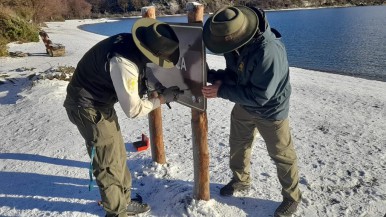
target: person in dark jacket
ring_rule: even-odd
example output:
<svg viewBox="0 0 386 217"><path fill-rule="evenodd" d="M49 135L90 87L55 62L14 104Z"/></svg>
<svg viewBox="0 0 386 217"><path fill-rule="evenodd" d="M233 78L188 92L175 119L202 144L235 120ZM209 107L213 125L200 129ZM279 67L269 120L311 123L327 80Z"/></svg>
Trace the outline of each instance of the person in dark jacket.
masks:
<svg viewBox="0 0 386 217"><path fill-rule="evenodd" d="M114 105L118 102L127 116L133 118L145 115L162 104L174 101L178 98L179 91L177 87L169 87L161 94L152 98L146 98L142 97L144 86L144 76L147 63L154 63L165 68L172 68L179 60L179 42L175 33L169 25L150 18L141 18L133 25L132 34L123 33L109 37L93 46L82 58L79 62L67 89L67 94L64 104L70 121L76 125L85 142L92 164L92 170L101 195L102 205L106 212L106 217L124 217L150 211L150 206L131 199L131 175L126 162L126 151Z"/></svg>
<svg viewBox="0 0 386 217"><path fill-rule="evenodd" d="M235 192L249 189L251 182L250 170L251 150L256 133L260 133L266 144L269 155L276 164L278 178L282 187L283 202L275 211L274 216L292 216L301 200L301 193L299 187L299 181L297 157L291 136L288 117L291 91L288 62L285 47L280 40L280 34L277 30L271 29L263 10L256 8L238 6L234 7L225 7L219 10L205 22L203 33L203 39L206 46L212 53L223 53L226 61L226 70L208 70L208 81L213 84L202 88L203 95L207 98L214 98L218 97L229 100L235 104L231 114L230 145L230 168L233 174L232 180L219 191L222 196L232 196Z"/></svg>

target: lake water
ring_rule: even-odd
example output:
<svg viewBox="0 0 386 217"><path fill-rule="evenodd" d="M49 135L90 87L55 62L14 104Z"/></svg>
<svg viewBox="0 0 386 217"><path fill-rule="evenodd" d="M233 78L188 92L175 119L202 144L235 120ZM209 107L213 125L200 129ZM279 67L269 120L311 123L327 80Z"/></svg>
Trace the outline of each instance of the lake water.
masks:
<svg viewBox="0 0 386 217"><path fill-rule="evenodd" d="M386 6L369 6L365 7L331 8L304 10L272 11L267 12L267 16L271 26L280 31L287 49L290 66L343 74L379 80L386 81ZM130 32L132 25L136 20L136 18L126 18L116 22L111 22L81 26L82 29L99 34L110 36L122 32ZM158 19L164 22L168 22L187 23L187 16L174 16L172 17L158 17Z"/></svg>

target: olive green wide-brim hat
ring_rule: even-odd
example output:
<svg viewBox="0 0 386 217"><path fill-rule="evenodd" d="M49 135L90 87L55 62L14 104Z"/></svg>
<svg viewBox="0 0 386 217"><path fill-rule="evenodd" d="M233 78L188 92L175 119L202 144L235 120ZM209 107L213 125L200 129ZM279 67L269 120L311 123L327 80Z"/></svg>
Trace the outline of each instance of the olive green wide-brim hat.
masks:
<svg viewBox="0 0 386 217"><path fill-rule="evenodd" d="M151 18L141 18L135 22L132 28L132 33L134 42L138 48L151 62L160 66L164 68L170 68L174 67L177 63L179 59L179 42L178 38L172 28L167 24Z"/></svg>
<svg viewBox="0 0 386 217"><path fill-rule="evenodd" d="M207 49L214 53L227 53L236 49L244 45L250 41L258 30L259 21L256 13L251 9L247 7L241 6L237 6L233 7L229 6L220 9L212 16L206 21L203 30L203 38L205 45Z"/></svg>

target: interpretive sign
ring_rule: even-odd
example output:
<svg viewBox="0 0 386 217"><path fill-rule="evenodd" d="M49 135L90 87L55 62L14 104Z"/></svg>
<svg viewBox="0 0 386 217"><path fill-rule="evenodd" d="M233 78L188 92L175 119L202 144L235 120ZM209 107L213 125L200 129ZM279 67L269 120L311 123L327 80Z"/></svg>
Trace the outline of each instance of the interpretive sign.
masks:
<svg viewBox="0 0 386 217"><path fill-rule="evenodd" d="M202 36L202 24L182 23L168 23L175 31L179 40L180 50L180 57L176 66L170 69L166 69L153 64L147 64L148 68L154 72L152 73L148 73L148 85L152 88L156 88L155 85L158 81L165 87L177 86L184 92L179 97L177 102L192 108L202 111L206 111L206 100L203 96L201 91L202 87L206 86L207 79L205 55L205 51Z"/></svg>

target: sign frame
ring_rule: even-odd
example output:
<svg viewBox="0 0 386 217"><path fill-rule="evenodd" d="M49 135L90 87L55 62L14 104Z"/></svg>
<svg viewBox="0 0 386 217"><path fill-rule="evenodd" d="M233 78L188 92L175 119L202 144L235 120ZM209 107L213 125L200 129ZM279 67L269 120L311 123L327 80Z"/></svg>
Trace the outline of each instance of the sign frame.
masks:
<svg viewBox="0 0 386 217"><path fill-rule="evenodd" d="M201 23L177 23L167 22L173 29L175 31L180 42L180 55L179 60L175 67L168 69L163 68L155 64L151 63L147 64L148 69L153 73L147 73L149 90L157 90L157 86L156 83L160 83L165 87L178 86L183 92L176 101L177 102L188 107L196 109L200 111L206 111L207 105L207 99L202 95L201 88L207 85L206 49L205 48L202 37L203 27Z"/></svg>

